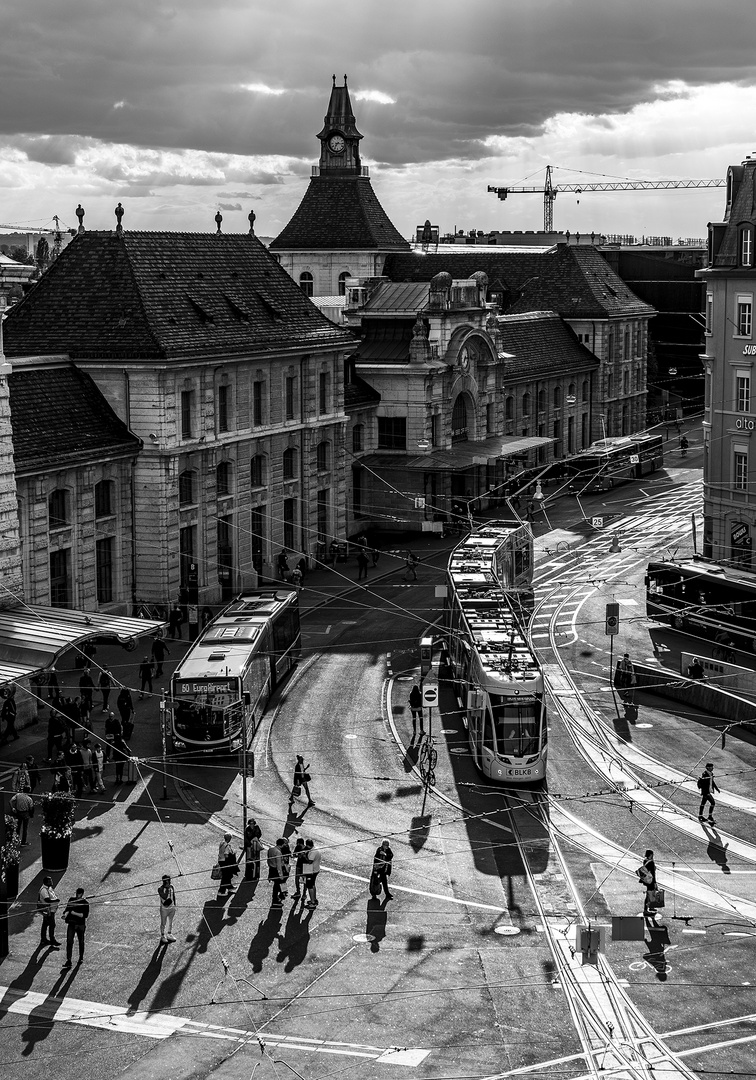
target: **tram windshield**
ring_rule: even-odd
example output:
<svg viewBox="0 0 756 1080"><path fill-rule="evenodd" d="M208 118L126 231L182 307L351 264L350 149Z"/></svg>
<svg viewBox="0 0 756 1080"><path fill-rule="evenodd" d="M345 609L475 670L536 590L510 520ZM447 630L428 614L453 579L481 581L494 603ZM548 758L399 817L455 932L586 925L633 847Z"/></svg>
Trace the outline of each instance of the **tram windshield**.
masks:
<svg viewBox="0 0 756 1080"><path fill-rule="evenodd" d="M523 757L539 753L540 747L540 725L541 703L538 698L526 699L490 694L489 698L494 722L497 752L504 757Z"/></svg>

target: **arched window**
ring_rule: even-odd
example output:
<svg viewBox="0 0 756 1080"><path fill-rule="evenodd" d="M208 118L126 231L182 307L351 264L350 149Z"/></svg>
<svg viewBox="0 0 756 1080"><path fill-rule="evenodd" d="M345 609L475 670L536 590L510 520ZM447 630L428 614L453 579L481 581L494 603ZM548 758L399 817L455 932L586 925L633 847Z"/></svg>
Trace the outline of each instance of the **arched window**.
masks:
<svg viewBox="0 0 756 1080"><path fill-rule="evenodd" d="M538 411L541 412L545 411L546 405L546 394L545 390L539 390L538 395Z"/></svg>
<svg viewBox="0 0 756 1080"><path fill-rule="evenodd" d="M299 284L301 289L307 297L312 297L314 292L314 282L313 275L307 271L303 271L299 277Z"/></svg>
<svg viewBox="0 0 756 1080"><path fill-rule="evenodd" d="M523 419L530 417L531 407L531 397L530 393L523 393L522 402L522 415Z"/></svg>
<svg viewBox="0 0 756 1080"><path fill-rule="evenodd" d="M353 427L352 442L352 448L354 453L362 452L364 447L364 424L358 424Z"/></svg>
<svg viewBox="0 0 756 1080"><path fill-rule="evenodd" d="M318 472L323 472L328 470L329 466L329 449L330 449L328 441L321 441L316 448L316 467Z"/></svg>
<svg viewBox="0 0 756 1080"><path fill-rule="evenodd" d="M114 515L113 502L113 481L105 479L99 482L95 485L94 492L95 518L98 519L108 517Z"/></svg>
<svg viewBox="0 0 756 1080"><path fill-rule="evenodd" d="M614 390L614 383L612 374L608 374L607 379L607 394L609 397L613 396Z"/></svg>
<svg viewBox="0 0 756 1080"><path fill-rule="evenodd" d="M51 492L48 499L49 527L51 530L67 527L70 523L70 507L69 492L65 489L59 488Z"/></svg>
<svg viewBox="0 0 756 1080"><path fill-rule="evenodd" d="M340 273L338 279L338 294L342 296L346 294L346 281L353 276L350 271L345 271Z"/></svg>
<svg viewBox="0 0 756 1080"><path fill-rule="evenodd" d="M296 472L296 459L297 453L296 448L290 447L285 450L282 458L283 474L283 480L291 480L295 478Z"/></svg>
<svg viewBox="0 0 756 1080"><path fill-rule="evenodd" d="M226 496L231 494L231 463L227 461L221 461L216 468L216 487L218 496Z"/></svg>
<svg viewBox="0 0 756 1080"><path fill-rule="evenodd" d="M252 487L261 487L265 485L266 481L266 460L264 455L257 455L251 459L250 468L250 483Z"/></svg>
<svg viewBox="0 0 756 1080"><path fill-rule="evenodd" d="M553 404L555 408L561 407L562 399L562 392L561 387L558 386L553 389Z"/></svg>
<svg viewBox="0 0 756 1080"><path fill-rule="evenodd" d="M195 503L195 481L196 475L194 471L186 470L179 475L179 505L182 506L190 505Z"/></svg>
<svg viewBox="0 0 756 1080"><path fill-rule="evenodd" d="M456 399L453 406L452 415L452 442L466 441L468 437L467 424L468 426L466 401L461 393Z"/></svg>
<svg viewBox="0 0 756 1080"><path fill-rule="evenodd" d="M573 399L572 404L576 399L576 390L575 383L571 382L568 386L568 398Z"/></svg>
<svg viewBox="0 0 756 1080"><path fill-rule="evenodd" d="M514 398L511 396L507 396L505 400L505 420L512 420L514 413Z"/></svg>
<svg viewBox="0 0 756 1080"><path fill-rule="evenodd" d="M623 372L623 394L627 395L629 392L629 373L627 370Z"/></svg>
<svg viewBox="0 0 756 1080"><path fill-rule="evenodd" d="M588 380L584 380L582 384L582 402L588 402L589 398L589 384Z"/></svg>

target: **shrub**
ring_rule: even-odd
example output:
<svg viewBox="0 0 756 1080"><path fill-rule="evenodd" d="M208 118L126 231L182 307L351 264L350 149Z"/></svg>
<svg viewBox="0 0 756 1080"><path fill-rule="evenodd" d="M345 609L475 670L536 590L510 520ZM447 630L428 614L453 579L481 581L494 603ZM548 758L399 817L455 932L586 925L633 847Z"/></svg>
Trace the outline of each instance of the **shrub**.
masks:
<svg viewBox="0 0 756 1080"><path fill-rule="evenodd" d="M68 792L55 792L42 795L42 806L43 822L41 828L41 833L57 839L62 839L71 835L75 820L76 801L73 795Z"/></svg>
<svg viewBox="0 0 756 1080"><path fill-rule="evenodd" d="M4 880L9 866L18 866L20 859L20 838L16 818L6 814L5 819L6 830L5 835L5 841L0 847L0 874Z"/></svg>

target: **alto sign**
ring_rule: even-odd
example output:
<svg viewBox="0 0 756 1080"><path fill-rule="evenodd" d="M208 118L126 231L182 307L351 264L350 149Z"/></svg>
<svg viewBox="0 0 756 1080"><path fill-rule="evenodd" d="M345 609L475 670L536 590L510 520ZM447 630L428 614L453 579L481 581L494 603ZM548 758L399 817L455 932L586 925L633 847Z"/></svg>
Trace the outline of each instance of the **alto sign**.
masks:
<svg viewBox="0 0 756 1080"><path fill-rule="evenodd" d="M744 430L751 431L756 429L756 420L752 418L738 417L735 425L738 430Z"/></svg>

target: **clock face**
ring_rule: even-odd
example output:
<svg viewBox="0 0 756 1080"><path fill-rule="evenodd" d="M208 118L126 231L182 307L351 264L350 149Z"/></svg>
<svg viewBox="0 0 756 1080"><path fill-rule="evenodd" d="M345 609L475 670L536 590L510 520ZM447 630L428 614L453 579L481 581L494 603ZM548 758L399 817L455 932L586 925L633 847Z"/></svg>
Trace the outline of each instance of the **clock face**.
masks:
<svg viewBox="0 0 756 1080"><path fill-rule="evenodd" d="M331 151L338 154L342 153L345 148L345 140L341 135L335 134L330 137L328 144Z"/></svg>
<svg viewBox="0 0 756 1080"><path fill-rule="evenodd" d="M470 361L469 354L466 347L461 350L459 358L460 367L464 370L468 370Z"/></svg>

